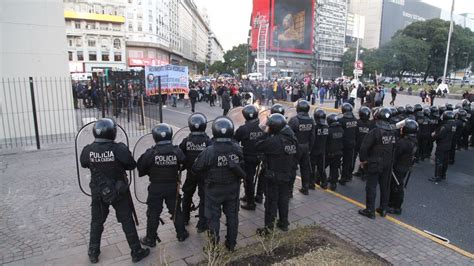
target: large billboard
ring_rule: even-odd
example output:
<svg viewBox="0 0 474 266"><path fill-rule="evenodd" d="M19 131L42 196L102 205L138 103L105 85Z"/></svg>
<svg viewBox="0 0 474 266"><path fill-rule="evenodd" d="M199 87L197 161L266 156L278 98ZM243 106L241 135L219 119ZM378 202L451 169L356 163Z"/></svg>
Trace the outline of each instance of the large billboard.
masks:
<svg viewBox="0 0 474 266"><path fill-rule="evenodd" d="M274 50L312 54L313 27L313 22L314 0L272 0L272 20L270 40L270 46L271 50Z"/></svg>
<svg viewBox="0 0 474 266"><path fill-rule="evenodd" d="M267 35L267 49L274 51L283 51L310 54L312 53L313 40L314 10L314 0L253 0L251 40L251 46L252 50L258 50L258 45L259 29L261 24L269 23Z"/></svg>

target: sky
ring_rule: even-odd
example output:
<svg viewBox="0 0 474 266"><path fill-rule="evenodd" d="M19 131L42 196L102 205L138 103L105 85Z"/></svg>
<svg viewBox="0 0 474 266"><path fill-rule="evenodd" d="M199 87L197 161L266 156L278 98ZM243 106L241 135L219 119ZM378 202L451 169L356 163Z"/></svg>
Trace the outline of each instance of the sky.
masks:
<svg viewBox="0 0 474 266"><path fill-rule="evenodd" d="M252 4L253 0L195 0L195 3L201 8L206 8L210 20L211 28L223 47L226 51L239 44L247 42L248 32L250 24L250 17L252 9ZM455 13L474 13L474 0L455 0ZM452 1L450 0L422 0L422 1L446 10L450 10ZM413 0L405 0L409 2Z"/></svg>

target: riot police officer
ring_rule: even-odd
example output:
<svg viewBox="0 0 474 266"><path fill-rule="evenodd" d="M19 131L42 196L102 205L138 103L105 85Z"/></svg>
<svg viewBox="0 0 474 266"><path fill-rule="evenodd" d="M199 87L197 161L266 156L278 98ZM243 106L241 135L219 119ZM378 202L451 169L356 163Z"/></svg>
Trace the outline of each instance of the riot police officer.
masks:
<svg viewBox="0 0 474 266"><path fill-rule="evenodd" d="M188 119L188 125L191 132L179 145L179 147L186 157L184 164L187 171L186 180L182 188L183 192L182 208L183 210L183 217L185 225L189 224L193 196L197 187L199 196L198 215L197 232L200 233L208 229L208 227L204 212L205 201L203 177L190 171L195 160L201 152L212 144L212 142L205 131L207 126L207 119L205 115L201 113L193 113Z"/></svg>
<svg viewBox="0 0 474 266"><path fill-rule="evenodd" d="M334 191L336 190L339 176L339 169L341 164L341 160L343 153L343 140L344 130L340 124L338 116L335 114L330 114L327 118L327 122L329 126L328 130L328 134L326 144L326 156L325 169L328 165L330 169L329 173L329 177L330 189ZM326 184L322 183L321 186L323 187L327 187L327 182Z"/></svg>
<svg viewBox="0 0 474 266"><path fill-rule="evenodd" d="M399 121L401 121L405 119L406 119L406 111L404 106L398 106L397 109L397 114Z"/></svg>
<svg viewBox="0 0 474 266"><path fill-rule="evenodd" d="M260 161L258 157L258 153L255 146L257 138L263 135L263 130L259 126L258 111L255 105L247 105L242 109L242 113L246 121L245 124L238 128L234 137L239 142L240 142L243 148L244 160L244 169L246 173L246 178L244 183L245 193L244 200L245 204L241 206L243 209L250 210L255 210L256 207L255 202L255 179L256 169Z"/></svg>
<svg viewBox="0 0 474 266"><path fill-rule="evenodd" d="M310 177L311 171L309 154L312 146L314 142L314 120L310 117L308 113L310 109L310 103L304 100L299 100L296 107L297 116L290 119L288 123L289 127L293 130L298 141L298 154L297 163L299 166L300 171L302 180L302 187L300 191L303 195L308 195L308 191L310 183Z"/></svg>
<svg viewBox="0 0 474 266"><path fill-rule="evenodd" d="M369 108L365 106L364 106L359 109L359 118L357 121L357 132L356 137L355 156L356 158L359 153L361 144L366 135L368 134L373 127L374 126L372 121L370 121L370 113L371 113ZM362 169L360 165L357 171L357 172L353 173L353 175L358 176L363 176L364 174L364 170Z"/></svg>
<svg viewBox="0 0 474 266"><path fill-rule="evenodd" d="M316 109L313 114L313 116L315 123L315 139L310 155L312 172L311 177L309 188L314 189L316 184L320 185L322 189L327 189L327 179L325 169L326 142L328 133L328 125L326 119L326 112L322 109Z"/></svg>
<svg viewBox="0 0 474 266"><path fill-rule="evenodd" d="M457 140L457 149L461 149L462 148L466 150L468 149L468 142L469 134L471 130L467 112L465 109L459 109L458 113L457 115L460 122L461 127L459 137Z"/></svg>
<svg viewBox="0 0 474 266"><path fill-rule="evenodd" d="M435 176L428 180L436 183L446 179L446 173L448 168L449 156L449 152L451 148L451 144L456 130L455 115L453 111L445 111L442 116L443 118L442 122L439 127L436 131L432 133L433 138L435 139L437 144L435 154Z"/></svg>
<svg viewBox="0 0 474 266"><path fill-rule="evenodd" d="M462 143L463 132L465 127L466 127L466 112L463 108L459 108L454 112L456 112L455 117L456 132L454 135L453 142L452 140L449 158L449 164L454 164L455 162L456 148L460 149L459 148L458 144Z"/></svg>
<svg viewBox="0 0 474 266"><path fill-rule="evenodd" d="M264 219L265 227L257 230L257 234L266 234L274 229L275 221L278 210L279 216L279 220L276 224L282 231L288 231L288 215L290 191L290 183L293 177L293 165L288 162L293 162L297 154L297 139L293 131L286 125L286 121L283 115L279 114L272 114L267 121L266 134L260 137L256 143L256 149L263 154L264 158L265 168L264 178L266 195L265 204L265 217Z"/></svg>
<svg viewBox="0 0 474 266"><path fill-rule="evenodd" d="M446 103L445 106L447 111L453 111L454 109L454 108L453 104L449 103Z"/></svg>
<svg viewBox="0 0 474 266"><path fill-rule="evenodd" d="M196 173L203 174L205 186L205 215L208 220L211 242L214 245L219 242L219 236L221 209L226 216L227 228L227 233L225 245L228 250L233 251L235 247L238 231L238 216L239 206L240 180L246 177L241 165L243 162L243 153L241 147L233 140L234 126L232 122L229 118L221 116L215 119L212 125L212 129L214 144L208 147L201 153L193 164L192 171Z"/></svg>
<svg viewBox="0 0 474 266"><path fill-rule="evenodd" d="M419 127L416 121L411 120L407 120L404 126L400 129L401 133L400 132L401 137L398 141L395 149L393 170L390 185L390 194L387 213L400 215L402 211L401 208L404 198L404 185L413 165L415 156L417 151L417 143L418 145L417 135Z"/></svg>
<svg viewBox="0 0 474 266"><path fill-rule="evenodd" d="M157 233L161 213L163 209L163 203L165 203L173 219L178 241L184 241L189 235L185 228L180 204L177 197L180 197L179 192L180 179L179 173L185 161L185 156L181 150L176 146L172 145L172 141L173 130L168 124L162 123L152 129L152 135L156 144L145 152L138 160L137 167L140 177L147 175L149 176L150 183L148 187L147 210L147 225L146 236L140 240L142 244L151 247L156 246L156 241L159 240Z"/></svg>
<svg viewBox="0 0 474 266"><path fill-rule="evenodd" d="M91 216L90 238L88 254L91 263L97 263L100 252L100 243L105 221L108 215L110 204L115 209L117 220L121 224L131 251L132 261L137 262L146 257L150 251L141 247L137 232L132 216L133 203L131 199L126 178L126 170L131 170L136 167L136 163L126 145L122 143L115 143L117 128L116 122L109 118L105 118L97 120L93 127L94 142L86 146L81 153L80 160L81 166L85 168L89 168L91 172L91 179L90 183L92 203L91 204Z"/></svg>
<svg viewBox="0 0 474 266"><path fill-rule="evenodd" d="M427 154L430 156L427 158L430 158L433 150L435 140L433 139L432 135L438 127L439 122L440 118L439 110L437 106L431 106L430 109L430 114L429 118L430 124L430 130L429 145L427 149Z"/></svg>
<svg viewBox="0 0 474 266"><path fill-rule="evenodd" d="M413 120L417 121L416 120L415 114L415 110L414 106L413 106L409 104L408 103L405 107L406 118Z"/></svg>
<svg viewBox="0 0 474 266"><path fill-rule="evenodd" d="M431 132L430 131L431 129L429 115L428 113L428 116L425 115L424 111L420 111L416 113L416 115L417 120L416 121L419 127L418 138L418 143L417 156L416 154L417 160L423 161L431 156L431 154L429 150L430 136ZM429 112L429 109L424 109L426 110Z"/></svg>
<svg viewBox="0 0 474 266"><path fill-rule="evenodd" d="M376 210L383 218L388 208L389 188L390 177L393 163L393 151L396 141L396 135L389 123L391 114L389 108L381 108L377 114L375 126L364 139L361 145L360 152L360 161L367 172L366 195L366 208L359 210L359 214L374 219ZM375 209L376 190L378 183L380 188L380 207Z"/></svg>
<svg viewBox="0 0 474 266"><path fill-rule="evenodd" d="M352 179L352 173L354 169L355 151L356 142L357 126L357 120L353 114L353 109L352 105L348 103L344 103L341 107L342 114L342 118L338 119L340 124L344 130L343 143L343 150L342 165L341 178L339 182L342 185L344 185Z"/></svg>
<svg viewBox="0 0 474 266"><path fill-rule="evenodd" d="M285 114L285 110L283 106L280 104L273 104L271 108L270 109L270 113L273 114L278 113L283 115Z"/></svg>

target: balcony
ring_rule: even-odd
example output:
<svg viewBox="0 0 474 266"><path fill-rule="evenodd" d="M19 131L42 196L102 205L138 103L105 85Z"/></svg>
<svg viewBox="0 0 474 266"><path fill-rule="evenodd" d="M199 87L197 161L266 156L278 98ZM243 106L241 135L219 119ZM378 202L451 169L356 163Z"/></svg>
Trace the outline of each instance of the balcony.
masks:
<svg viewBox="0 0 474 266"><path fill-rule="evenodd" d="M77 12L70 10L65 10L64 13L64 17L67 19L82 20L99 21L103 22L120 23L124 23L125 21L125 17L121 16L109 15L105 14L85 13Z"/></svg>

